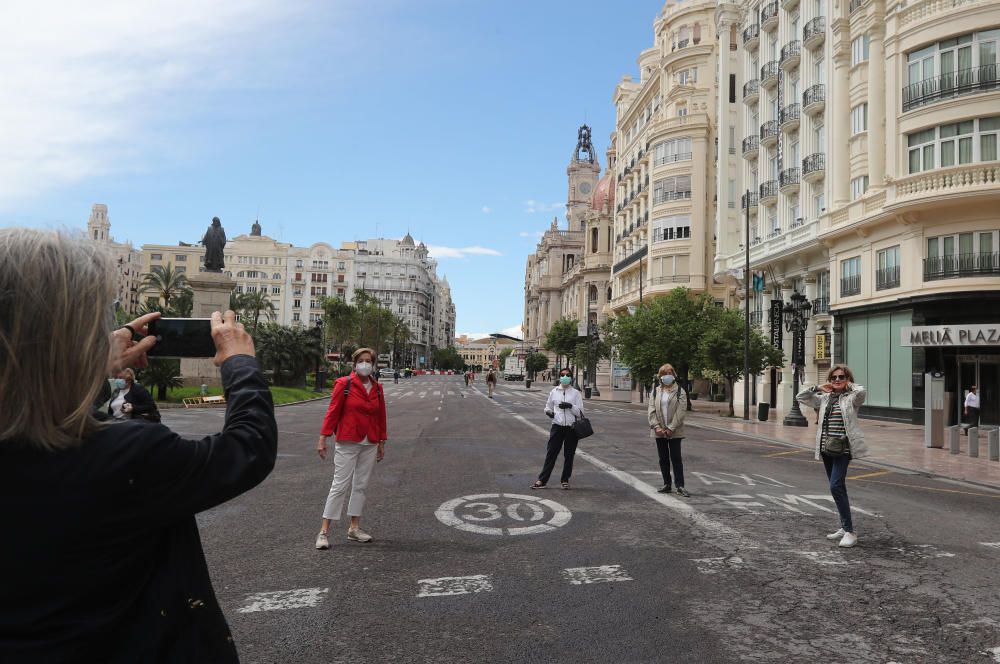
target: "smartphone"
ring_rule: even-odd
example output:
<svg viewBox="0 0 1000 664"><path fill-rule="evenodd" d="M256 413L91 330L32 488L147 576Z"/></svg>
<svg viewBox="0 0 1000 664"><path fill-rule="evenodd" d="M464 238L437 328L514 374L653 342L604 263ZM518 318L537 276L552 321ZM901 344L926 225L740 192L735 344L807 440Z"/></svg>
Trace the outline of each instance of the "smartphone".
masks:
<svg viewBox="0 0 1000 664"><path fill-rule="evenodd" d="M148 325L149 336L156 336L157 342L147 354L151 357L172 358L210 358L215 356L216 348L211 335L211 320L206 318L162 318L151 321Z"/></svg>

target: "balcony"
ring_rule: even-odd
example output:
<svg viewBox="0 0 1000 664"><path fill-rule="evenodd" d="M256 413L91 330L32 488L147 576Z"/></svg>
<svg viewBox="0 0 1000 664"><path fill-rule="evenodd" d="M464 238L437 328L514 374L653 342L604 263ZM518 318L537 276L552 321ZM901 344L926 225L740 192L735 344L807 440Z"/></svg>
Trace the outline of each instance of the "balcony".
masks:
<svg viewBox="0 0 1000 664"><path fill-rule="evenodd" d="M829 297L815 298L812 303L812 311L813 315L828 315L830 311Z"/></svg>
<svg viewBox="0 0 1000 664"><path fill-rule="evenodd" d="M849 13L852 14L856 11L861 8L864 3L864 0L850 0L849 7Z"/></svg>
<svg viewBox="0 0 1000 664"><path fill-rule="evenodd" d="M793 9L798 6L800 0L781 0L781 7L786 10L789 11L795 10Z"/></svg>
<svg viewBox="0 0 1000 664"><path fill-rule="evenodd" d="M800 182L800 170L798 166L782 170L779 174L779 187L781 192L785 193L798 190Z"/></svg>
<svg viewBox="0 0 1000 664"><path fill-rule="evenodd" d="M774 180L770 180L760 184L760 204L767 205L776 201L778 193L778 181Z"/></svg>
<svg viewBox="0 0 1000 664"><path fill-rule="evenodd" d="M743 44L745 48L751 49L757 47L759 40L760 26L756 23L750 25L743 30L742 33Z"/></svg>
<svg viewBox="0 0 1000 664"><path fill-rule="evenodd" d="M876 272L876 290L882 290L900 287L900 270L898 265L890 267L878 269Z"/></svg>
<svg viewBox="0 0 1000 664"><path fill-rule="evenodd" d="M802 179L808 182L815 182L823 179L825 172L825 153L816 153L806 156L802 161Z"/></svg>
<svg viewBox="0 0 1000 664"><path fill-rule="evenodd" d="M763 123L762 123L759 134L759 141L762 146L773 146L777 141L778 133L778 122L775 120L769 120Z"/></svg>
<svg viewBox="0 0 1000 664"><path fill-rule="evenodd" d="M901 203L908 204L946 197L984 197L992 201L1000 190L1000 165L994 163L976 163L937 169L898 178L893 185L896 200Z"/></svg>
<svg viewBox="0 0 1000 664"><path fill-rule="evenodd" d="M744 138L742 141L742 153L744 157L749 160L753 160L758 158L759 143L759 139L757 135L752 135Z"/></svg>
<svg viewBox="0 0 1000 664"><path fill-rule="evenodd" d="M927 258L923 262L923 275L924 281L932 281L953 278L989 276L1000 276L1000 253L994 252L992 253L969 253Z"/></svg>
<svg viewBox="0 0 1000 664"><path fill-rule="evenodd" d="M758 204L758 194L754 192L746 192L741 197L741 209L746 210L749 203L751 208L751 212L755 212Z"/></svg>
<svg viewBox="0 0 1000 664"><path fill-rule="evenodd" d="M760 83L758 79L752 79L743 85L743 102L749 104L758 100Z"/></svg>
<svg viewBox="0 0 1000 664"><path fill-rule="evenodd" d="M801 43L797 39L788 43L782 47L780 54L779 66L785 71L789 71L797 67L800 61L801 53Z"/></svg>
<svg viewBox="0 0 1000 664"><path fill-rule="evenodd" d="M820 45L825 41L826 25L825 16L817 16L806 23L803 29L803 37L802 42L805 47L811 49Z"/></svg>
<svg viewBox="0 0 1000 664"><path fill-rule="evenodd" d="M991 63L982 66L950 72L913 83L902 89L902 103L904 112L929 103L962 95L990 91L998 89L998 63Z"/></svg>
<svg viewBox="0 0 1000 664"><path fill-rule="evenodd" d="M840 281L840 296L845 297L857 295L861 293L861 283L860 274L846 277L842 277Z"/></svg>
<svg viewBox="0 0 1000 664"><path fill-rule="evenodd" d="M613 267L613 273L619 273L621 270L644 257L648 252L648 246L644 246L629 256L616 263Z"/></svg>
<svg viewBox="0 0 1000 664"><path fill-rule="evenodd" d="M823 112L825 108L825 86L822 84L815 84L806 89L803 94L803 112L807 115L815 115Z"/></svg>
<svg viewBox="0 0 1000 664"><path fill-rule="evenodd" d="M781 131L786 132L792 131L798 128L800 119L800 104L794 103L781 108L779 112L779 123Z"/></svg>
<svg viewBox="0 0 1000 664"><path fill-rule="evenodd" d="M686 191L661 191L658 195L654 195L653 203L654 205L681 200L690 200L692 191L688 190Z"/></svg>
<svg viewBox="0 0 1000 664"><path fill-rule="evenodd" d="M778 79L778 61L769 61L762 66L760 72L760 85L765 88L768 88L777 85Z"/></svg>
<svg viewBox="0 0 1000 664"><path fill-rule="evenodd" d="M778 4L777 0L775 0L763 6L760 12L760 28L765 31L768 31L777 26L778 22Z"/></svg>

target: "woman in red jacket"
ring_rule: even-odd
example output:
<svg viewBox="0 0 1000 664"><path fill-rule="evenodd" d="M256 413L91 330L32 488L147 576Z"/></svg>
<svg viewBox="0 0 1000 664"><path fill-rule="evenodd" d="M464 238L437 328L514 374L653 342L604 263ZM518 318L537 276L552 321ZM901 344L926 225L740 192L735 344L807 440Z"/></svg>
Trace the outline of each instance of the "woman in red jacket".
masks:
<svg viewBox="0 0 1000 664"><path fill-rule="evenodd" d="M323 460L327 457L327 437L336 434L334 459L335 475L324 507L322 526L315 543L317 549L329 549L328 532L331 520L339 521L347 488L351 484L351 494L347 510L351 523L348 532L348 540L366 543L371 541L372 537L360 529L360 518L365 500L365 491L374 463L384 458L384 444L387 439L386 410L382 387L372 379L374 352L367 348L360 348L353 353L354 371L351 375L338 379L334 385L328 410L324 419L316 451Z"/></svg>

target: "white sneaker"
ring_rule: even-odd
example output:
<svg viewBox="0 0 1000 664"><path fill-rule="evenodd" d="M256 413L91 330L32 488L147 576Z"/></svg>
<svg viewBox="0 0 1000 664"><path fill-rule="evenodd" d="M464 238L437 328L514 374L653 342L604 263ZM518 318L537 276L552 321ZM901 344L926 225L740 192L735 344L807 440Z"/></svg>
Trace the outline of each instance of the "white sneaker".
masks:
<svg viewBox="0 0 1000 664"><path fill-rule="evenodd" d="M854 547L857 543L858 539L854 533L849 532L845 532L845 533L838 546L840 547L847 548Z"/></svg>
<svg viewBox="0 0 1000 664"><path fill-rule="evenodd" d="M359 528L350 528L348 531L348 539L351 540L364 543L372 542L372 537L368 534L363 531Z"/></svg>
<svg viewBox="0 0 1000 664"><path fill-rule="evenodd" d="M840 539L844 536L846 531L842 527L835 532L827 535L826 538L831 541Z"/></svg>
<svg viewBox="0 0 1000 664"><path fill-rule="evenodd" d="M321 531L317 536L315 546L316 549L323 550L328 549L330 547L327 534Z"/></svg>

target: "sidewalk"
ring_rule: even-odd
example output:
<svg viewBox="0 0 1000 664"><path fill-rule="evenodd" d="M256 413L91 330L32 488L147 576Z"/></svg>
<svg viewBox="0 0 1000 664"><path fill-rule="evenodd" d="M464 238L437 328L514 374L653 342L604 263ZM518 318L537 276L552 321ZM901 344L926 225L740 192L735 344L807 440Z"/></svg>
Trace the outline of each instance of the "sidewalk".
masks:
<svg viewBox="0 0 1000 664"><path fill-rule="evenodd" d="M960 436L961 454L953 455L949 452L947 438L943 449L925 448L923 427L908 424L862 419L861 424L871 454L864 461L968 482L1000 489L1000 462L989 461L985 435L980 436L980 458L968 457L968 437ZM755 419L747 422L740 418L720 417L719 412L728 412L728 404L694 401L687 422L693 425L724 432L748 435L754 438L786 444L811 450L815 447L815 425L810 413L805 414L810 423L809 427L796 427L784 426L778 421L761 422Z"/></svg>

